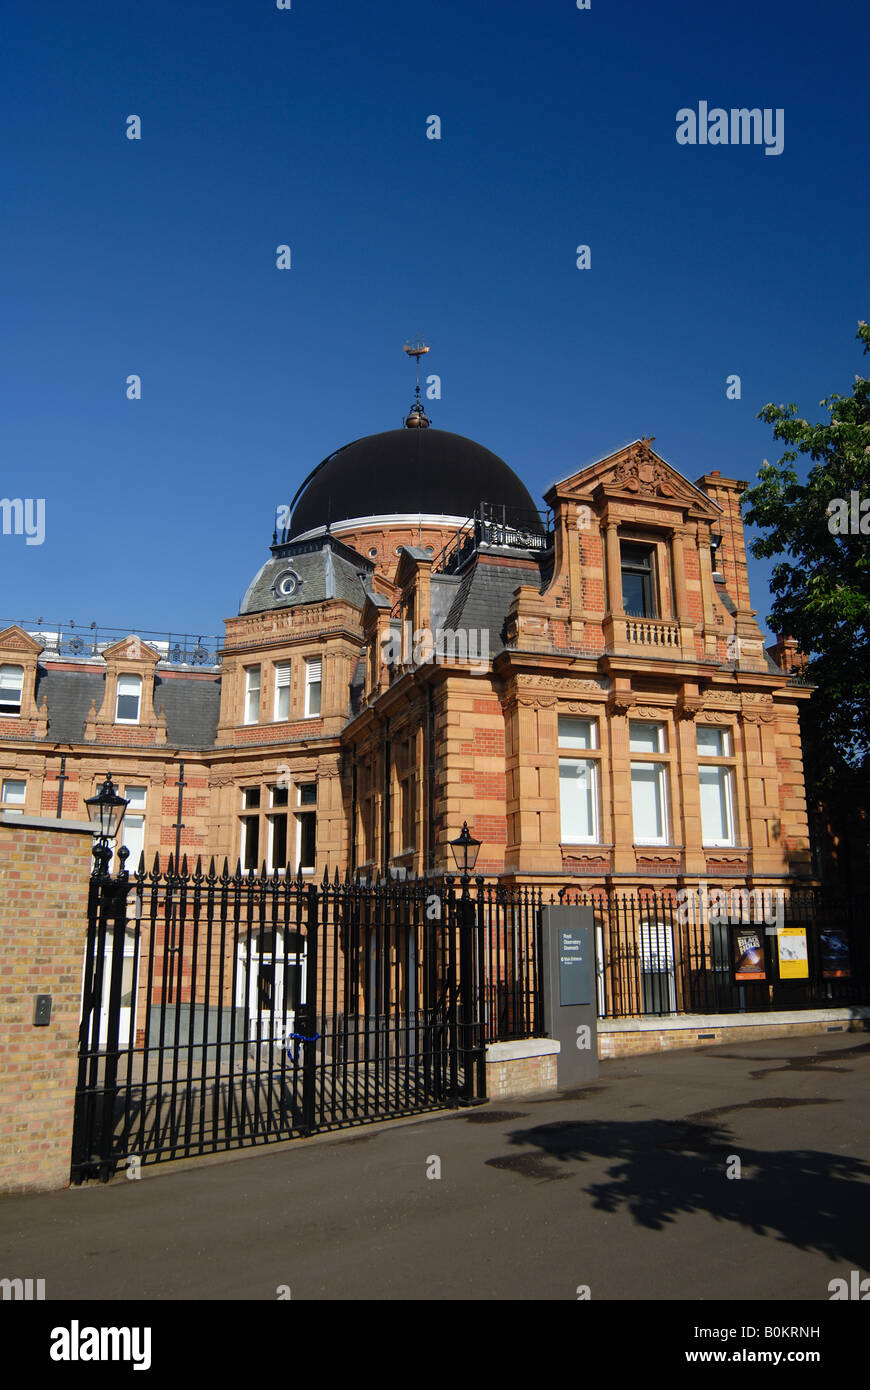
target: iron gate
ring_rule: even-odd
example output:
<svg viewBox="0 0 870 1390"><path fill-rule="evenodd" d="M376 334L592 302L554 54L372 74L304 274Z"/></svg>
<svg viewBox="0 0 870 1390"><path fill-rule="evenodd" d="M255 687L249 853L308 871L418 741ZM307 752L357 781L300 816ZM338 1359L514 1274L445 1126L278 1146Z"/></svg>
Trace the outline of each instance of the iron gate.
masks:
<svg viewBox="0 0 870 1390"><path fill-rule="evenodd" d="M476 1103L485 1098L485 1042L505 1034L504 1008L497 1017L490 1000L515 997L521 1028L532 1029L537 986L536 936L530 926L540 898L527 890L493 892L476 879L473 894L450 878L404 881L325 878L319 886L297 877L246 873L173 867L171 858L166 871L94 875L90 888L71 1180L98 1176L106 1181L121 1163L185 1157L447 1106ZM491 978L492 961L503 958L514 963L505 979Z"/></svg>

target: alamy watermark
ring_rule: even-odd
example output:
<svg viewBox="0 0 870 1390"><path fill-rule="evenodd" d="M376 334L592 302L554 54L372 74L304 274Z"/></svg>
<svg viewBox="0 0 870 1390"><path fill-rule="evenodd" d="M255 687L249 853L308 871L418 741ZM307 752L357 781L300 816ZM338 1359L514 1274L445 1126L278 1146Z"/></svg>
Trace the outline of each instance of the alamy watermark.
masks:
<svg viewBox="0 0 870 1390"><path fill-rule="evenodd" d="M429 628L413 629L411 621L404 621L400 630L395 628L383 638L381 643L382 661L391 667L400 665L418 667L431 661L441 664L460 664L477 673L488 669L489 629L439 628L433 630Z"/></svg>
<svg viewBox="0 0 870 1390"><path fill-rule="evenodd" d="M697 112L692 108L681 108L676 114L677 127L675 139L680 145L733 145L764 144L766 155L780 155L784 147L784 108L756 108L725 108L710 107L706 101L699 101Z"/></svg>
<svg viewBox="0 0 870 1390"><path fill-rule="evenodd" d="M45 1299L45 1278L1 1278L0 1283L0 1295L3 1301L40 1301Z"/></svg>
<svg viewBox="0 0 870 1390"><path fill-rule="evenodd" d="M25 535L27 545L42 545L45 537L45 499L1 498L0 503L0 514L2 514L2 535Z"/></svg>
<svg viewBox="0 0 870 1390"><path fill-rule="evenodd" d="M697 889L679 889L676 894L678 924L721 925L752 923L764 926L767 935L777 934L783 929L785 910L785 894L783 890L716 889L702 885Z"/></svg>
<svg viewBox="0 0 870 1390"><path fill-rule="evenodd" d="M151 1327L127 1327L81 1326L78 1320L73 1319L69 1326L56 1326L51 1332L50 1358L54 1361L121 1361L132 1362L134 1371L147 1370L151 1367Z"/></svg>
<svg viewBox="0 0 870 1390"><path fill-rule="evenodd" d="M827 504L828 530L833 535L857 534L870 535L870 498L862 499L857 490L851 490L848 501L841 498L834 498Z"/></svg>

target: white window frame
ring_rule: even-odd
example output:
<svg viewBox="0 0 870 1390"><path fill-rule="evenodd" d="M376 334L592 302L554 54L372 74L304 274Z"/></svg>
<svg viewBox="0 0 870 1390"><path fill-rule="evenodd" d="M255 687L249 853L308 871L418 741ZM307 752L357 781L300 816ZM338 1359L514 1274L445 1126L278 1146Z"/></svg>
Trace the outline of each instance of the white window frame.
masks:
<svg viewBox="0 0 870 1390"><path fill-rule="evenodd" d="M8 711L0 711L0 719L20 717L23 701L24 667L16 664L2 664L0 668L0 705L17 703L17 709ZM13 691L17 692L17 701L6 699L5 694ZM13 674L10 679L9 673L20 673L16 683L11 683L17 679Z"/></svg>
<svg viewBox="0 0 870 1390"><path fill-rule="evenodd" d="M274 721L279 722L285 722L289 720L290 714L291 662L287 661L275 663ZM286 709L283 713L280 709L282 692L286 692Z"/></svg>
<svg viewBox="0 0 870 1390"><path fill-rule="evenodd" d="M737 844L736 821L734 799L734 765L724 760L730 758L732 742L729 730L710 725L698 724L698 738L699 800L700 805L702 846L708 848L733 847ZM729 832L726 838L708 837L705 831L703 798L701 794L701 773L712 769L720 774L720 809L724 809L724 818ZM700 749L700 732L711 728L721 739L721 751L713 753Z"/></svg>
<svg viewBox="0 0 870 1390"><path fill-rule="evenodd" d="M260 720L261 678L261 668L259 664L243 667L245 674L245 690L244 725L249 726L258 724ZM252 714L252 699L256 695L256 707Z"/></svg>
<svg viewBox="0 0 870 1390"><path fill-rule="evenodd" d="M599 806L597 765L596 760L559 758L560 809L560 826L561 844L599 844ZM566 818L567 811L562 793L562 768L574 768L581 764L585 766L590 779L591 823L591 834L586 835L567 833Z"/></svg>
<svg viewBox="0 0 870 1390"><path fill-rule="evenodd" d="M656 762L651 759L643 762L632 762L630 766L632 794L632 809L634 844L640 846L665 845L669 844L668 770L668 763ZM638 837L635 821L634 782L635 770L655 769L661 813L662 834L656 837Z"/></svg>
<svg viewBox="0 0 870 1390"><path fill-rule="evenodd" d="M12 814L23 815L26 802L26 793L27 783L26 779L14 778L3 778L0 788L0 801L4 810ZM17 793L10 796L8 789L13 786L21 788L20 799Z"/></svg>
<svg viewBox="0 0 870 1390"><path fill-rule="evenodd" d="M728 730L710 724L698 724L697 728L698 748L698 758L704 760L731 756L731 744ZM714 753L700 749L700 736L702 732L712 732L718 735L722 743L721 751Z"/></svg>
<svg viewBox="0 0 870 1390"><path fill-rule="evenodd" d="M629 749L630 753L652 756L663 754L667 751L665 741L665 726L663 722L651 720L629 720ZM633 747L631 730L633 725L645 728L654 728L657 732L657 746L653 749Z"/></svg>
<svg viewBox="0 0 870 1390"><path fill-rule="evenodd" d="M306 658L305 701L305 717L310 718L320 717L322 706L322 658ZM318 709L313 712L311 708L312 698L312 690L316 686L318 690L317 703Z"/></svg>
<svg viewBox="0 0 870 1390"><path fill-rule="evenodd" d="M290 822L290 797L288 787L271 786L269 790L269 811L266 818L268 823L267 846L268 850L267 867L269 871L282 870L289 866L292 872L293 866L289 863L290 859L291 827ZM283 818L285 822L285 862L277 866L275 858L275 837L278 818Z"/></svg>
<svg viewBox="0 0 870 1390"><path fill-rule="evenodd" d="M594 751L598 749L598 743L597 728L598 722L596 718L570 715L558 715L558 745L561 750ZM571 732L569 725L584 725L589 727L589 743L573 742L576 735Z"/></svg>
<svg viewBox="0 0 870 1390"><path fill-rule="evenodd" d="M147 804L147 787L137 784L124 786L122 794L130 803L122 823L121 832L122 843L131 851L126 865L128 872L134 873L138 869L139 857L144 851L145 829L145 815ZM127 830L141 831L141 836L135 837L142 840L138 855L128 842Z"/></svg>
<svg viewBox="0 0 870 1390"><path fill-rule="evenodd" d="M558 714L557 719L557 739L559 751L560 829L560 842L564 844L600 844L600 759L575 756L588 751L599 751L598 721L596 717L576 716L569 714ZM567 833L566 816L562 793L562 768L583 763L591 780L590 788L592 833L588 835ZM585 740L581 728L588 730Z"/></svg>
<svg viewBox="0 0 870 1390"><path fill-rule="evenodd" d="M116 685L115 717L113 722L120 724L139 725L142 707L143 679L139 673L123 672L118 675ZM118 712L120 699L129 697L134 693L130 689L121 689L124 682L136 685L137 708L135 717L128 717L120 716Z"/></svg>
<svg viewBox="0 0 870 1390"><path fill-rule="evenodd" d="M295 867L301 867L302 873L313 873L316 868L317 840L317 819L316 782L312 783L300 783L296 785L296 792L297 810L295 814L296 820L296 842ZM301 856L303 825L303 816L314 814L315 820L314 847L314 862L310 865L301 864ZM315 785L315 802L302 803L302 787L309 785Z"/></svg>

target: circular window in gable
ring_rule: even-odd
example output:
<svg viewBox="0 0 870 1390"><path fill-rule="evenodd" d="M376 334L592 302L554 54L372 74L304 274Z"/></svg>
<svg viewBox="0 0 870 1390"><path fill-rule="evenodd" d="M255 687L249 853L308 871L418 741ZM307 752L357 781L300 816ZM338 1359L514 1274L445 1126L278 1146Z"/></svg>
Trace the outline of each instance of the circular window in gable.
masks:
<svg viewBox="0 0 870 1390"><path fill-rule="evenodd" d="M292 569L287 569L280 572L273 584L272 591L279 597L291 597L296 593L303 581L299 575Z"/></svg>

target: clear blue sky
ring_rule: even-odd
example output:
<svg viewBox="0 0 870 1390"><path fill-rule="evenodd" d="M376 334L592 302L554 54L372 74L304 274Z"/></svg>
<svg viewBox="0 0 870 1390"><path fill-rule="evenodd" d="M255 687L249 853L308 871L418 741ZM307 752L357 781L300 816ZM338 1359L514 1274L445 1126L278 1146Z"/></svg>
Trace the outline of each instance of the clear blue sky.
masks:
<svg viewBox="0 0 870 1390"><path fill-rule="evenodd" d="M399 425L412 397L412 373L401 344L418 331L434 345L426 366L443 377L443 399L429 408L434 425L476 438L509 461L537 497L556 478L644 433L690 479L714 468L744 479L780 450L755 414L765 402L795 400L806 415L867 367L854 338L858 318L868 318L867 23L856 0L734 2L597 0L584 12L571 0L443 0L431 5L353 0L294 0L288 12L268 0L136 0L123 4L8 0L1 57L2 495L46 498L45 544L0 535L0 616L218 633L267 553L273 513L320 458L355 437ZM783 154L769 157L760 146L678 146L675 112L699 103L785 109ZM766 567L753 565L753 597L762 618L768 610ZM276 246L292 246L293 270L275 269ZM142 376L142 401L124 398L128 374ZM741 374L742 400L725 399L727 374ZM125 138L127 115L142 117L142 141ZM575 268L577 244L591 245L591 270ZM442 140L426 139L428 115L441 116Z"/></svg>

